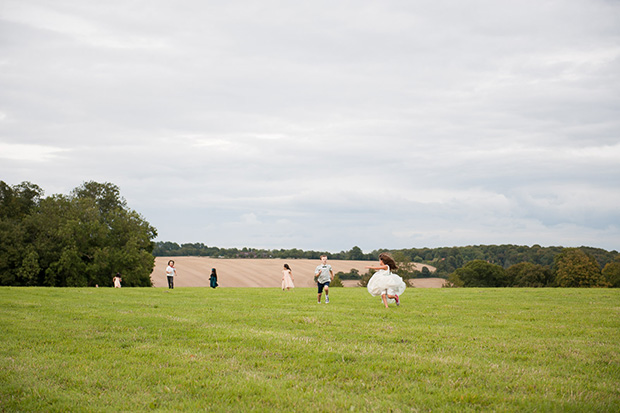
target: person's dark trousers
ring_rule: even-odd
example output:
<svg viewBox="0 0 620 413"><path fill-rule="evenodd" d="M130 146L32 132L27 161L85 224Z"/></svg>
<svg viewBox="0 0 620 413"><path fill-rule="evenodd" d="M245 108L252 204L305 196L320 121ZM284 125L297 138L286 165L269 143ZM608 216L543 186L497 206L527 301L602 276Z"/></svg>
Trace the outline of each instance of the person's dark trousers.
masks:
<svg viewBox="0 0 620 413"><path fill-rule="evenodd" d="M172 276L167 276L169 289L173 289L174 287L173 283L174 277Z"/></svg>

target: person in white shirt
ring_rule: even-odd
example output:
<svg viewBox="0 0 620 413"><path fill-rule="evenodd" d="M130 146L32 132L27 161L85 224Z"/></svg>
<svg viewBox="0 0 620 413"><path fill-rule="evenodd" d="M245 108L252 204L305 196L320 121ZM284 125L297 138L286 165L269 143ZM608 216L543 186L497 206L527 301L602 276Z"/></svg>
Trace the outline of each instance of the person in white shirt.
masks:
<svg viewBox="0 0 620 413"><path fill-rule="evenodd" d="M169 260L168 265L166 269L166 273L168 282L169 289L173 289L174 287L174 278L177 274L176 269L174 266L174 262L173 260Z"/></svg>
<svg viewBox="0 0 620 413"><path fill-rule="evenodd" d="M325 292L325 304L329 303L329 297L328 295L330 282L334 280L334 274L331 265L327 264L327 256L323 254L320 258L322 264L316 267L315 272L316 281L318 286L318 302L320 305L323 289Z"/></svg>

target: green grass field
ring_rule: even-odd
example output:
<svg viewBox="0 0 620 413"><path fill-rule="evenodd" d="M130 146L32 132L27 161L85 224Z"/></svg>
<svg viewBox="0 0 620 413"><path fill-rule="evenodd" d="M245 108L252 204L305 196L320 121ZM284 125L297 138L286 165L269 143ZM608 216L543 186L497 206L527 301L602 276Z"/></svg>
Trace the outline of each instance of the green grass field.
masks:
<svg viewBox="0 0 620 413"><path fill-rule="evenodd" d="M0 411L251 411L575 411L620 412L620 290L600 289L407 289L400 307L385 308L362 288L331 289L331 304L317 305L315 289L298 289L284 294L280 289L202 288L168 289L110 289L0 288Z"/></svg>

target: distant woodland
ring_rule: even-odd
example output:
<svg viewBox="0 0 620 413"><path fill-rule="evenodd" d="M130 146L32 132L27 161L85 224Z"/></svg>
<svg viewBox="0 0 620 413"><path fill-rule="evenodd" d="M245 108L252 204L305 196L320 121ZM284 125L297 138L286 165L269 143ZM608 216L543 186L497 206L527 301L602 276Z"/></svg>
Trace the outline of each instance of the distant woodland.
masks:
<svg viewBox="0 0 620 413"><path fill-rule="evenodd" d="M404 270L398 273L406 278L427 277L441 277L450 280L453 286L504 287L514 286L525 287L542 287L553 286L576 287L620 287L620 256L618 252L584 246L577 248L506 245L484 245L457 247L425 248L415 248L394 250L384 249L364 253L357 245L350 250L333 253L326 251L305 251L298 249L282 249L226 248L210 247L200 243L191 243L179 244L172 242L156 242L153 253L157 256L205 256L227 258L257 258L318 259L324 253L329 259L378 261L379 252L389 251ZM433 265L437 270L433 273L409 270L411 262ZM365 278L360 274L343 274L345 278Z"/></svg>

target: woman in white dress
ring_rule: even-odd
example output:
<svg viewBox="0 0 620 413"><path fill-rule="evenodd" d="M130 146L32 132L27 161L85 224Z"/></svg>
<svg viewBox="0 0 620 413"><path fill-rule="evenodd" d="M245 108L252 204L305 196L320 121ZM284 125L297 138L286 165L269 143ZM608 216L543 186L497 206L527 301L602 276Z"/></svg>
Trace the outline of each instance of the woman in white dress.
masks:
<svg viewBox="0 0 620 413"><path fill-rule="evenodd" d="M295 287L294 286L292 272L288 264L284 264L284 268L282 271L282 290L288 290Z"/></svg>
<svg viewBox="0 0 620 413"><path fill-rule="evenodd" d="M397 266L392 257L386 253L379 254L380 262L378 266L368 266L365 268L377 270L377 272L372 276L367 285L368 292L373 296L377 296L381 295L385 307L388 308L388 301L393 302L395 301L397 306L400 305L400 300L399 296L405 291L406 285L400 276L391 272L391 270L396 270Z"/></svg>

